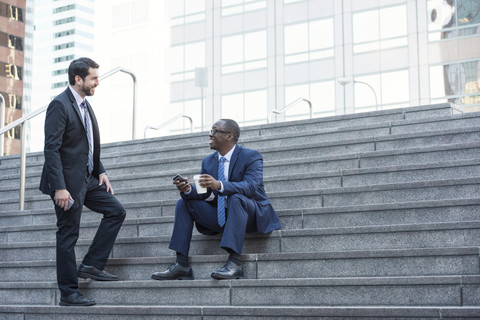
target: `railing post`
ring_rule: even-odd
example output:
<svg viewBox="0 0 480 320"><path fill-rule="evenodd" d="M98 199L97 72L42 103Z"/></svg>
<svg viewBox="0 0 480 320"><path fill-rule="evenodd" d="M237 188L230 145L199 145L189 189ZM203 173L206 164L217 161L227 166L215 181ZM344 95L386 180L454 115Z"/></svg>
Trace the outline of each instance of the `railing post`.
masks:
<svg viewBox="0 0 480 320"><path fill-rule="evenodd" d="M0 94L0 130L4 127L5 121L5 114L6 110L5 105L5 100L3 96L3 95ZM0 134L0 157L4 155L4 134Z"/></svg>
<svg viewBox="0 0 480 320"><path fill-rule="evenodd" d="M25 182L26 160L26 143L27 145L26 136L26 122L21 123L21 155L20 176L20 193L19 210L22 211L24 210L25 194Z"/></svg>

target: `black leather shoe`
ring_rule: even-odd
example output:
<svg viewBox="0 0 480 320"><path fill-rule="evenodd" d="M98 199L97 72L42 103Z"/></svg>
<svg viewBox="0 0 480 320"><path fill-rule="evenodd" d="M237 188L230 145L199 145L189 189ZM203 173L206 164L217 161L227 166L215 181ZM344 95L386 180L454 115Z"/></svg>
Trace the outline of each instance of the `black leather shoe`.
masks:
<svg viewBox="0 0 480 320"><path fill-rule="evenodd" d="M185 267L177 263L173 263L167 270L163 272L157 272L152 274L151 278L157 280L193 280L193 275L192 268L189 266Z"/></svg>
<svg viewBox="0 0 480 320"><path fill-rule="evenodd" d="M92 306L96 304L96 302L92 299L85 298L82 294L78 293L74 293L67 296L62 296L60 299L60 303L58 303L62 306Z"/></svg>
<svg viewBox="0 0 480 320"><path fill-rule="evenodd" d="M103 281L117 281L119 280L117 276L109 273L103 270L99 270L99 269L93 266L89 266L82 264L80 264L78 268L78 277L83 278L90 278L94 280Z"/></svg>
<svg viewBox="0 0 480 320"><path fill-rule="evenodd" d="M242 266L236 264L231 261L227 261L224 266L220 269L219 270L215 270L211 275L211 277L218 280L231 279L242 279L244 278Z"/></svg>

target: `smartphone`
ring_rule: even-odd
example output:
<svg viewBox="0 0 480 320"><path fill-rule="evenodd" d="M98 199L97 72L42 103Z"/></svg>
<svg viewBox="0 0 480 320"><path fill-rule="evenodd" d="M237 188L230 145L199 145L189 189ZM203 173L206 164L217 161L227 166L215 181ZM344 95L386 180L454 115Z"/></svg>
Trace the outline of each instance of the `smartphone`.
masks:
<svg viewBox="0 0 480 320"><path fill-rule="evenodd" d="M68 205L67 210L70 210L74 203L74 201L70 199L68 199ZM54 196L53 200L56 201L56 197Z"/></svg>
<svg viewBox="0 0 480 320"><path fill-rule="evenodd" d="M188 183L188 181L183 178L180 174L178 174L174 176L172 180L174 181L176 180L180 182L183 182Z"/></svg>

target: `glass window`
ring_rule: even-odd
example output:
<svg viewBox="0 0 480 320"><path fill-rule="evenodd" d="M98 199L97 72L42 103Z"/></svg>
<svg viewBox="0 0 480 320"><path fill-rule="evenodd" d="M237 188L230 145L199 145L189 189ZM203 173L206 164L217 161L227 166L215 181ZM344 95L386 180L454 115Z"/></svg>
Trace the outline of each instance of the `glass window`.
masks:
<svg viewBox="0 0 480 320"><path fill-rule="evenodd" d="M244 105L245 112L244 121L243 125L250 125L264 123L267 118L268 114L267 95L267 91L263 90L258 91L248 92L244 96L245 106Z"/></svg>
<svg viewBox="0 0 480 320"><path fill-rule="evenodd" d="M298 24L285 27L285 54L292 54L294 53L308 51L308 43L309 39L308 34L308 25L309 24L305 23Z"/></svg>
<svg viewBox="0 0 480 320"><path fill-rule="evenodd" d="M235 35L237 36L224 37L222 40L222 64L229 64L241 62L243 59L243 35Z"/></svg>
<svg viewBox="0 0 480 320"><path fill-rule="evenodd" d="M480 106L480 91L479 87L480 79L480 60L473 60L468 61L430 67L430 90L431 98L434 99L443 98L441 99L460 105L469 105Z"/></svg>
<svg viewBox="0 0 480 320"><path fill-rule="evenodd" d="M229 118L234 120L242 126L263 123L265 123L268 115L267 94L267 90L259 90L257 91L253 91L242 93L231 94L222 96L221 114L221 118Z"/></svg>
<svg viewBox="0 0 480 320"><path fill-rule="evenodd" d="M452 0L448 1L436 0L429 0L427 6L429 29L429 40L433 41L450 38L463 37L475 35L480 33L480 1L476 0Z"/></svg>
<svg viewBox="0 0 480 320"><path fill-rule="evenodd" d="M205 20L205 14L206 4L205 0L169 0L167 3L167 10L168 14L171 19L171 25L178 25L188 23L196 22Z"/></svg>
<svg viewBox="0 0 480 320"><path fill-rule="evenodd" d="M382 89L381 94L381 99L382 105L395 104L407 102L409 101L409 74L408 70L404 70L400 71L383 73L381 76L381 85Z"/></svg>
<svg viewBox="0 0 480 320"><path fill-rule="evenodd" d="M395 107L399 107L408 106L410 98L409 85L409 74L408 70L401 70L399 71L387 72L379 74L375 74L366 76L356 77L354 83L354 90L355 112L373 111L378 108L387 109Z"/></svg>
<svg viewBox="0 0 480 320"><path fill-rule="evenodd" d="M185 15L193 14L195 13L204 12L205 10L205 0L185 0Z"/></svg>
<svg viewBox="0 0 480 320"><path fill-rule="evenodd" d="M372 111L376 109L379 102L381 86L381 78L380 74L356 77L354 83L350 84L354 86L354 98L355 112L359 112Z"/></svg>
<svg viewBox="0 0 480 320"><path fill-rule="evenodd" d="M406 5L400 5L361 12L353 14L353 29L354 53L358 53L396 47L407 46L407 18Z"/></svg>
<svg viewBox="0 0 480 320"><path fill-rule="evenodd" d="M222 96L221 114L221 118L227 118L235 120L239 125L243 119L244 97L244 93L239 93L235 94L226 95Z"/></svg>
<svg viewBox="0 0 480 320"><path fill-rule="evenodd" d="M188 44L176 46L170 48L170 54L168 64L169 71L171 76L170 81L174 82L192 79L195 77L195 68L205 66L205 41L190 43Z"/></svg>
<svg viewBox="0 0 480 320"><path fill-rule="evenodd" d="M230 73L256 69L265 68L267 64L266 60L267 56L267 47L266 30L225 37L222 40L222 73Z"/></svg>
<svg viewBox="0 0 480 320"><path fill-rule="evenodd" d="M205 42L201 42L193 43L185 45L185 71L189 71L193 70L197 67L205 67Z"/></svg>
<svg viewBox="0 0 480 320"><path fill-rule="evenodd" d="M266 35L266 31L261 31L255 32L245 34L245 49L244 47L245 54L245 58L244 56L245 61L260 59L266 58L267 54L266 41L267 43Z"/></svg>
<svg viewBox="0 0 480 320"><path fill-rule="evenodd" d="M328 116L335 115L335 81L322 81L324 82L310 83L310 93L309 97L312 104L313 114L315 116Z"/></svg>
<svg viewBox="0 0 480 320"><path fill-rule="evenodd" d="M221 0L221 12L222 16L227 16L231 15L240 14L247 12L258 10L266 8L267 4L266 5L266 0Z"/></svg>
<svg viewBox="0 0 480 320"><path fill-rule="evenodd" d="M314 117L335 115L335 81L326 81L290 86L285 88L285 103L287 105L295 101L299 98L303 98L309 100L312 105L312 112ZM309 104L305 101L299 101L297 104L286 112L286 116L289 120L304 119L309 118L309 111L310 113Z"/></svg>
<svg viewBox="0 0 480 320"><path fill-rule="evenodd" d="M303 23L285 26L284 30L285 60L286 64L333 57L334 33L333 18L311 21L307 23Z"/></svg>

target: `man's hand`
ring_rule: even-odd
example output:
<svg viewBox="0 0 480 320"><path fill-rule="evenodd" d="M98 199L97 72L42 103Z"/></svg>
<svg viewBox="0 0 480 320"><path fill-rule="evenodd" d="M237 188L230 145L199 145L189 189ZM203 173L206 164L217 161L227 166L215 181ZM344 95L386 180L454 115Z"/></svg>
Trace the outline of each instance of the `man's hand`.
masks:
<svg viewBox="0 0 480 320"><path fill-rule="evenodd" d="M56 191L55 192L55 204L60 207L64 209L64 211L67 211L68 207L69 199L72 201L74 201L69 192L65 189L61 189Z"/></svg>
<svg viewBox="0 0 480 320"><path fill-rule="evenodd" d="M107 174L104 173L99 176L99 185L105 184L106 188L106 191L112 193L110 194L114 195L114 191L109 181Z"/></svg>
<svg viewBox="0 0 480 320"><path fill-rule="evenodd" d="M189 179L187 178L185 178L186 182L181 182L178 180L174 180L173 183L177 188L180 192L189 192L191 189L191 187L189 183Z"/></svg>
<svg viewBox="0 0 480 320"><path fill-rule="evenodd" d="M210 188L213 190L220 190L222 186L222 185L219 181L215 179L210 175L206 174L202 174L199 181L201 186L203 187Z"/></svg>

